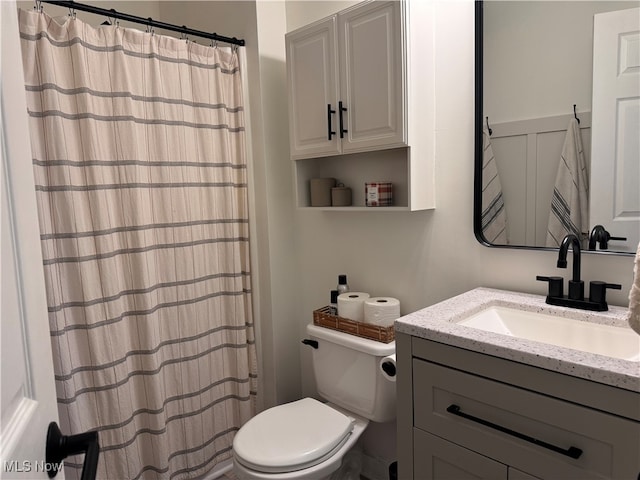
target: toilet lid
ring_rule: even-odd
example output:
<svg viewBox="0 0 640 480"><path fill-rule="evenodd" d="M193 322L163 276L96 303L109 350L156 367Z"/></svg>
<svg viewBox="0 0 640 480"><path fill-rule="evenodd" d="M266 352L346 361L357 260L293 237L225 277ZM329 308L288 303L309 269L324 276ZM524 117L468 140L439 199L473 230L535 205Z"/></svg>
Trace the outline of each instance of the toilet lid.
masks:
<svg viewBox="0 0 640 480"><path fill-rule="evenodd" d="M250 469L265 472L286 472L310 467L323 461L346 441L353 427L353 420L347 416L325 404L311 398L304 399L274 407L262 412L247 422L237 433L233 442L233 448L236 459Z"/></svg>

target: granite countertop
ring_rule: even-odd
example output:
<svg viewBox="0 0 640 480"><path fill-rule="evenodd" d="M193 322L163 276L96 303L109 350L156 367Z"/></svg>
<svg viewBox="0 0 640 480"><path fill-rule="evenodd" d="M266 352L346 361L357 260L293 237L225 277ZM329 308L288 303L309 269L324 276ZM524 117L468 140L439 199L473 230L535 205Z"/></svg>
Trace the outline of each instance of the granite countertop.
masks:
<svg viewBox="0 0 640 480"><path fill-rule="evenodd" d="M470 291L402 317L395 322L396 331L418 337L562 373L633 391L640 392L640 360L624 360L553 345L485 331L457 324L457 322L490 306L518 307L518 309L614 326L630 328L626 320L627 308L612 306L605 312L593 312L545 304L544 296L484 288L477 288Z"/></svg>

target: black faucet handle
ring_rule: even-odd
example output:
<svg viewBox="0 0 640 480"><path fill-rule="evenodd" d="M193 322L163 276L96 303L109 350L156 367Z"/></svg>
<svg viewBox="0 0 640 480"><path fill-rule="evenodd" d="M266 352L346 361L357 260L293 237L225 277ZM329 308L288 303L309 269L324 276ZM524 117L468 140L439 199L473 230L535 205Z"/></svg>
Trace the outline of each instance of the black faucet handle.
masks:
<svg viewBox="0 0 640 480"><path fill-rule="evenodd" d="M591 281L589 291L589 301L596 303L606 305L606 290L609 289L621 290L622 286L619 284L610 284L605 282L599 281Z"/></svg>
<svg viewBox="0 0 640 480"><path fill-rule="evenodd" d="M620 237L610 236L609 240L622 241L627 241L627 238L625 237Z"/></svg>
<svg viewBox="0 0 640 480"><path fill-rule="evenodd" d="M563 291L564 280L563 277L557 276L536 276L536 280L541 281L545 281L549 283L548 297L562 298L564 294Z"/></svg>

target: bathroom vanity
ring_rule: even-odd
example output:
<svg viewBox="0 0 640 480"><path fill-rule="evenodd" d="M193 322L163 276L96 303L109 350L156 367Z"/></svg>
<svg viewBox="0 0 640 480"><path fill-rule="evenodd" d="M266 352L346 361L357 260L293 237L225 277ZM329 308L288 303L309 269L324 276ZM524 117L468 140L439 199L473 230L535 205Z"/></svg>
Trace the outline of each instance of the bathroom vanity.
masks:
<svg viewBox="0 0 640 480"><path fill-rule="evenodd" d="M546 305L545 297L479 288L401 318L396 323L398 419L398 479L430 479L469 478L506 479L640 479L640 338L625 323L626 308L612 307L606 312L596 313ZM546 330L547 339L532 340L529 332L517 326L501 331L481 323L497 313L490 311L496 308L507 314L522 315L526 323L540 322L538 330Z"/></svg>

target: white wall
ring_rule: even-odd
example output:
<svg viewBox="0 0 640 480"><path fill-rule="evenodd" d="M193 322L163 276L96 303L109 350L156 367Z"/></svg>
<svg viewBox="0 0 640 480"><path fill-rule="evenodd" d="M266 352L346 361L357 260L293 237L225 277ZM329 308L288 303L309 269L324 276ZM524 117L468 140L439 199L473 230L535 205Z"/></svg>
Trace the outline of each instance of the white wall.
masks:
<svg viewBox="0 0 640 480"><path fill-rule="evenodd" d="M340 11L360 2L356 0L328 0L324 1L318 0L286 0L286 22L287 32L289 32Z"/></svg>

